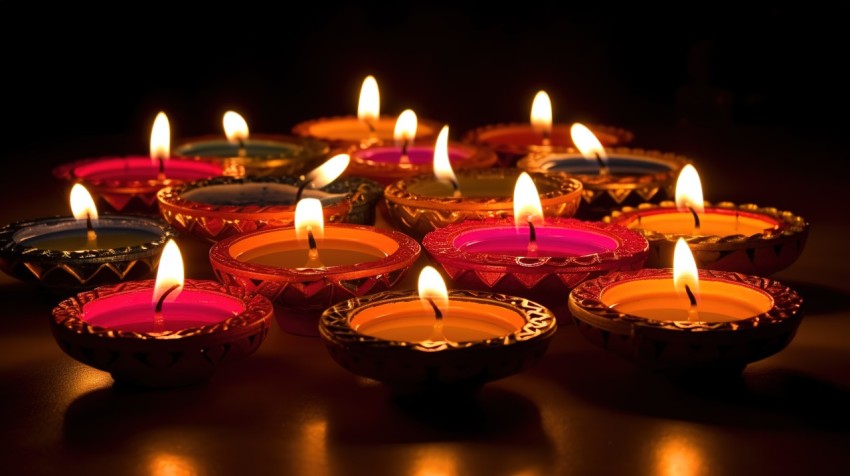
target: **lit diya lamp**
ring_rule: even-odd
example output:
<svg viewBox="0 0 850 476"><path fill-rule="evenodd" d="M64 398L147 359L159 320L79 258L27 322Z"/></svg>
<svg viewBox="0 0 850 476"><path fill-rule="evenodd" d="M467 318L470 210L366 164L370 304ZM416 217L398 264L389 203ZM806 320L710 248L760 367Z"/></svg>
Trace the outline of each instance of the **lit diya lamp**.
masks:
<svg viewBox="0 0 850 476"><path fill-rule="evenodd" d="M222 175L222 165L208 161L170 158L170 129L167 117L162 111L156 116L151 134L149 157L108 157L82 160L62 165L52 171L56 177L76 183L81 182L95 195L100 209L113 212L140 213L157 213L156 193L164 187Z"/></svg>
<svg viewBox="0 0 850 476"><path fill-rule="evenodd" d="M365 148L391 142L394 138L395 119L391 117L381 117L380 112L380 96L377 82L371 74L364 79L360 93L357 116L342 116L316 119L297 124L292 130L293 134L303 137L310 137L321 141L328 142L337 147L352 148ZM419 119L414 135L420 139L429 142L433 141L439 131L439 125L432 121Z"/></svg>
<svg viewBox="0 0 850 476"><path fill-rule="evenodd" d="M348 154L339 154L305 175L298 177L281 177L273 176L240 178L222 177L188 183L181 186L163 188L158 194L160 210L165 221L182 233L187 233L209 241L216 241L238 234L268 228L291 226L294 222L296 206L302 195L322 200L322 214L330 222L345 221L351 207L350 194L324 192L320 190L340 176L350 160Z"/></svg>
<svg viewBox="0 0 850 476"><path fill-rule="evenodd" d="M175 148L174 156L204 159L222 164L224 175L237 177L274 175L299 175L317 166L329 151L329 145L323 142L303 137L272 135L249 135L248 123L241 115L233 111L226 111L223 117L224 138L212 136L187 139Z"/></svg>
<svg viewBox="0 0 850 476"><path fill-rule="evenodd" d="M455 167L461 169L478 169L491 167L497 165L497 158L494 152L486 148L449 142L448 137L448 129L445 125L436 139L436 145L417 145L413 144L417 128L417 118L414 112L408 109L399 116L394 130L395 146L377 146L352 151L352 161L346 173L355 176L366 177L386 185L401 179L422 174L432 173L435 148L447 147L449 161Z"/></svg>
<svg viewBox="0 0 850 476"><path fill-rule="evenodd" d="M727 201L712 205L703 201L702 186L696 169L688 164L681 172L676 185L675 202L665 201L658 204L642 204L636 207L625 207L604 218L604 221L624 226L642 233L650 243L650 252L646 267L668 267L672 265L673 249L679 238L683 236L693 252L699 268L740 272L765 276L785 268L793 263L802 252L809 232L809 225L805 219L790 212L750 204L736 205Z"/></svg>
<svg viewBox="0 0 850 476"><path fill-rule="evenodd" d="M647 269L631 272L616 272L583 283L572 291L569 301L570 308L580 331L592 342L643 366L673 372L700 370L740 372L748 364L767 357L783 349L791 341L802 318L802 299L797 293L778 282L765 278L723 271L698 270L687 244L681 237L676 243L674 269Z"/></svg>
<svg viewBox="0 0 850 476"><path fill-rule="evenodd" d="M551 101L546 91L539 91L533 100L529 123L513 123L489 125L470 131L463 140L466 142L492 148L498 155L504 166L512 166L522 157L536 153L560 153L568 151L573 145L569 138L570 125L565 123L553 124L553 117ZM592 125L591 129L605 146L621 146L632 141L634 135L629 131L619 128L601 125Z"/></svg>
<svg viewBox="0 0 850 476"><path fill-rule="evenodd" d="M439 228L427 234L422 243L429 256L441 265L457 288L487 291L525 297L541 303L554 312L559 319L568 319L567 297L571 289L583 281L612 271L641 269L648 252L648 244L640 234L620 226L565 218L545 218L539 195L528 173L522 173L516 181L513 204L514 208L513 218L463 221Z"/></svg>
<svg viewBox="0 0 850 476"><path fill-rule="evenodd" d="M672 198L676 178L682 168L689 162L687 158L668 153L621 147L606 149L596 135L584 125L575 122L570 129L571 138L577 149L567 148L557 152L537 151L526 156L517 163L518 168L530 171L541 171L566 174L581 181L583 185L583 203L577 216L583 219L598 220L618 207L633 206L646 202L657 203Z"/></svg>
<svg viewBox="0 0 850 476"><path fill-rule="evenodd" d="M57 343L70 356L87 365L110 373L116 382L147 387L173 387L197 383L209 379L219 366L240 360L257 350L266 337L271 324L273 309L269 300L262 296L249 294L239 287L222 285L212 281L184 280L182 259L177 245L169 240L162 254L162 263L155 280L128 282L94 289L63 301L53 311L50 326Z"/></svg>
<svg viewBox="0 0 850 476"><path fill-rule="evenodd" d="M421 248L415 240L399 232L352 224L330 224L325 226L318 200L305 197L297 204L294 227L265 229L233 236L217 243L210 249L210 260L216 276L225 284L242 286L251 292L261 293L273 301L276 309L275 313L281 328L288 332L301 335L317 335L319 315L328 307L346 299L386 290L394 286L418 258Z"/></svg>
<svg viewBox="0 0 850 476"><path fill-rule="evenodd" d="M389 218L396 228L418 239L432 230L469 219L505 218L512 215L514 186L521 172L517 169L497 168L470 170L463 169L457 174L453 171L448 152L448 130L446 126L440 134L433 155L433 174L420 175L395 182L385 189L384 196ZM531 173L531 176L539 192L544 212L549 217L569 217L575 214L581 199L582 187L580 181L558 174Z"/></svg>
<svg viewBox="0 0 850 476"><path fill-rule="evenodd" d="M544 306L523 298L476 291L448 291L438 272L433 267L425 267L420 274L418 291L387 292L353 298L327 309L321 316L320 333L333 359L344 368L358 375L380 381L401 391L423 391L446 389L474 389L489 381L503 378L521 371L544 356L557 327L555 318Z"/></svg>
<svg viewBox="0 0 850 476"><path fill-rule="evenodd" d="M100 217L90 194L81 184L75 184L71 191L70 200L73 217L54 217L22 221L0 227L0 269L9 275L26 282L35 283L55 293L64 295L102 285L149 277L156 268L166 241L173 236L172 231L153 219L136 216L109 215Z"/></svg>

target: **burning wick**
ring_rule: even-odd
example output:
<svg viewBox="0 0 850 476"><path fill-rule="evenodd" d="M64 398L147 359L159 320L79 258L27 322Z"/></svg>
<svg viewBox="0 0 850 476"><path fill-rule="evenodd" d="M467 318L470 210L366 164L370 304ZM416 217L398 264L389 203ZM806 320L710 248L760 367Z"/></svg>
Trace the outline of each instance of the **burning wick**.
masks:
<svg viewBox="0 0 850 476"><path fill-rule="evenodd" d="M180 284L175 284L164 292L157 302L155 309L155 318L154 320L155 324L159 326L163 324L163 320L162 311L164 302L168 295L174 291L180 288Z"/></svg>
<svg viewBox="0 0 850 476"><path fill-rule="evenodd" d="M688 311L688 321L694 321L698 320L697 300L694 294L688 285L686 284L684 288L690 303L690 307Z"/></svg>
<svg viewBox="0 0 850 476"><path fill-rule="evenodd" d="M87 242L88 246L96 246L97 240L97 236L94 230L91 217L91 213L86 213Z"/></svg>
<svg viewBox="0 0 850 476"><path fill-rule="evenodd" d="M688 208L692 214L694 219L694 225L695 229L699 230L701 225L699 217L695 209L694 208L689 206ZM736 217L736 221L737 223L737 219Z"/></svg>
<svg viewBox="0 0 850 476"><path fill-rule="evenodd" d="M410 161L408 153L409 141L406 137L402 143L401 152L401 156L399 160L400 165L406 166L410 165Z"/></svg>
<svg viewBox="0 0 850 476"><path fill-rule="evenodd" d="M449 181L452 187L453 191L453 198L458 198L462 197L461 192L459 188L459 184L456 180L452 179L447 180Z"/></svg>
<svg viewBox="0 0 850 476"><path fill-rule="evenodd" d="M599 167L599 175L605 176L610 174L610 171L608 167L604 162L599 154L600 153L594 153L595 157Z"/></svg>
<svg viewBox="0 0 850 476"><path fill-rule="evenodd" d="M542 145L547 147L551 146L550 133L551 132L547 130L542 133Z"/></svg>
<svg viewBox="0 0 850 476"><path fill-rule="evenodd" d="M305 267L307 268L324 268L324 265L320 259L316 240L312 231L312 227L307 227L308 241L308 247L309 247L307 264L306 262Z"/></svg>
<svg viewBox="0 0 850 476"><path fill-rule="evenodd" d="M306 177L302 176L300 177L301 183L298 188L295 197L295 203L298 203L301 199L303 192L307 185L313 182Z"/></svg>
<svg viewBox="0 0 850 476"><path fill-rule="evenodd" d="M534 225L532 222L531 217L529 217L527 222L529 227L529 241L527 251L528 256L533 257L537 255L538 245L536 239L536 230Z"/></svg>
<svg viewBox="0 0 850 476"><path fill-rule="evenodd" d="M238 156L241 157L246 157L247 155L244 139L240 138L237 140L238 146Z"/></svg>
<svg viewBox="0 0 850 476"><path fill-rule="evenodd" d="M156 160L158 160L158 170L157 179L161 181L166 179L165 170L165 163L164 158L160 157Z"/></svg>
<svg viewBox="0 0 850 476"><path fill-rule="evenodd" d="M444 329L443 314L431 297L426 300L434 310L435 320L431 337L427 340L438 342L447 340L444 334Z"/></svg>

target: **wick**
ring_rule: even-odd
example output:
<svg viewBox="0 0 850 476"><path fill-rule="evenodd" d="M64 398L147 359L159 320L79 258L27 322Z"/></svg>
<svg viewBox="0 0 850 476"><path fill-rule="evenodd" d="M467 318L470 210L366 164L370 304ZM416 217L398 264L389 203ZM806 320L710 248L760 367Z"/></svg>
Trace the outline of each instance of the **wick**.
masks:
<svg viewBox="0 0 850 476"><path fill-rule="evenodd" d="M180 287L180 284L175 284L164 292L157 302L155 309L155 314L154 321L157 326L163 325L163 319L162 314L163 304L168 295Z"/></svg>
<svg viewBox="0 0 850 476"><path fill-rule="evenodd" d="M165 175L165 163L164 158L160 157L158 157L158 172L157 179L160 180L165 180L166 176Z"/></svg>
<svg viewBox="0 0 850 476"><path fill-rule="evenodd" d="M701 225L700 223L700 219L696 211L693 207L688 207L688 208L692 214L694 219L694 227L698 230L699 230Z"/></svg>
<svg viewBox="0 0 850 476"><path fill-rule="evenodd" d="M432 342L446 342L447 340L444 334L444 328L443 315L438 307L431 298L426 299L432 308L433 308L435 316L435 320L432 331L432 334L428 340Z"/></svg>
<svg viewBox="0 0 850 476"><path fill-rule="evenodd" d="M433 309L434 310L435 318L437 321L441 321L443 317L443 315L441 311L434 301L430 298L426 299L430 305Z"/></svg>
<svg viewBox="0 0 850 476"><path fill-rule="evenodd" d="M459 184L455 179L451 179L448 181L450 181L453 191L453 198L459 198L462 196L459 188Z"/></svg>
<svg viewBox="0 0 850 476"><path fill-rule="evenodd" d="M542 135L543 136L542 141L542 145L547 147L551 146L550 133L550 131L544 131Z"/></svg>
<svg viewBox="0 0 850 476"><path fill-rule="evenodd" d="M695 308L697 305L697 301L695 296L689 286L686 284L684 287L690 303L690 307Z"/></svg>
<svg viewBox="0 0 850 476"><path fill-rule="evenodd" d="M609 175L610 171L608 167L604 162L601 157L598 153L595 153L595 157L599 167L599 175Z"/></svg>
<svg viewBox="0 0 850 476"><path fill-rule="evenodd" d="M322 263L320 259L316 240L312 231L312 227L308 227L307 233L308 235L308 247L309 247L307 264L306 262L305 267L307 268L325 268L324 264Z"/></svg>
<svg viewBox="0 0 850 476"><path fill-rule="evenodd" d="M295 197L295 203L297 204L300 200L304 190L306 186L312 182L312 181L306 178L303 178L301 183L298 188Z"/></svg>
<svg viewBox="0 0 850 476"><path fill-rule="evenodd" d="M238 144L238 156L241 157L246 157L247 153L245 146L244 139L240 138L238 140L237 138Z"/></svg>
<svg viewBox="0 0 850 476"><path fill-rule="evenodd" d="M366 124L370 132L370 134L375 134L376 132L375 126L368 120L366 120L362 121Z"/></svg>
<svg viewBox="0 0 850 476"><path fill-rule="evenodd" d="M530 256L536 256L538 249L538 245L536 239L536 230L534 225L529 217L527 222L529 227L529 241L527 249L527 254Z"/></svg>
<svg viewBox="0 0 850 476"><path fill-rule="evenodd" d="M97 237L95 232L93 226L90 213L86 213L86 217L87 239L88 245L96 245Z"/></svg>
<svg viewBox="0 0 850 476"><path fill-rule="evenodd" d="M399 161L399 165L403 167L408 167L411 165L408 153L409 140L405 138L402 143L401 151L401 155Z"/></svg>

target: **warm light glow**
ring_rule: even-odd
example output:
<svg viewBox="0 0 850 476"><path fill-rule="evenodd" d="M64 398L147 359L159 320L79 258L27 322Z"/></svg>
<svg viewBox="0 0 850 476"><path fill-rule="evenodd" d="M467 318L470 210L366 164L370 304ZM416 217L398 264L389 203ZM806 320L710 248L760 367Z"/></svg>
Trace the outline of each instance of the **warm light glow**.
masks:
<svg viewBox="0 0 850 476"><path fill-rule="evenodd" d="M151 476L195 476L202 473L196 465L194 461L186 457L164 452L154 454L149 463L148 472Z"/></svg>
<svg viewBox="0 0 850 476"><path fill-rule="evenodd" d="M457 179L450 163L448 149L448 142L449 128L447 125L443 127L438 136L435 145L433 163L434 174L438 180L445 181L457 184Z"/></svg>
<svg viewBox="0 0 850 476"><path fill-rule="evenodd" d="M184 270L181 252L175 242L170 239L163 248L156 277L152 302L157 303L164 293L175 285L180 286L166 296L165 302L173 301L182 290L184 282Z"/></svg>
<svg viewBox="0 0 850 476"><path fill-rule="evenodd" d="M700 179L696 169L691 164L687 164L682 169L677 180L675 195L675 200L677 208L682 211L686 211L690 208L699 213L704 212L704 204L702 188Z"/></svg>
<svg viewBox="0 0 850 476"><path fill-rule="evenodd" d="M346 169L350 161L350 156L347 154L340 154L331 158L308 174L307 179L313 188L321 188L329 184L338 178Z"/></svg>
<svg viewBox="0 0 850 476"><path fill-rule="evenodd" d="M427 299L431 299L438 307L444 310L448 307L448 294L446 285L442 277L436 269L431 266L425 266L420 273L418 283L418 293L423 302Z"/></svg>
<svg viewBox="0 0 850 476"><path fill-rule="evenodd" d="M319 240L323 237L324 219L320 200L313 198L304 198L299 201L296 206L295 217L295 223L296 235L299 240L307 242L308 238L308 231L312 232L315 239Z"/></svg>
<svg viewBox="0 0 850 476"><path fill-rule="evenodd" d="M516 183L513 198L514 216L516 227L526 226L529 221L536 224L543 222L543 215L542 206L536 186L528 173L522 172L519 176Z"/></svg>
<svg viewBox="0 0 850 476"><path fill-rule="evenodd" d="M170 157L170 128L168 119L164 112L159 112L156 117L152 129L150 139L150 156L152 160L167 159Z"/></svg>
<svg viewBox="0 0 850 476"><path fill-rule="evenodd" d="M674 426L672 430L665 428L667 434L653 445L654 449L655 470L651 471L658 476L696 476L710 473L710 466L708 461L702 453L702 449L697 441L692 441L688 434Z"/></svg>
<svg viewBox="0 0 850 476"><path fill-rule="evenodd" d="M692 253L686 241L680 237L676 244L674 252L674 286L677 293L684 297L688 297L684 287L687 285L696 298L699 299L699 281L697 267Z"/></svg>
<svg viewBox="0 0 850 476"><path fill-rule="evenodd" d="M552 107L550 99L547 93L541 90L537 92L532 105L530 117L530 121L535 132L548 136L552 130Z"/></svg>
<svg viewBox="0 0 850 476"><path fill-rule="evenodd" d="M598 156L602 161L607 161L607 155L604 148L598 139L589 128L580 123L574 123L570 129L571 138L575 146L580 152L585 159L596 161Z"/></svg>
<svg viewBox="0 0 850 476"><path fill-rule="evenodd" d="M410 109L406 109L400 114L396 122L394 130L394 138L398 146L405 140L411 142L415 137L417 129L417 117L414 111Z"/></svg>
<svg viewBox="0 0 850 476"><path fill-rule="evenodd" d="M86 188L80 184L75 184L72 188L70 195L70 204L73 216L79 220L85 220L89 218L93 221L98 218L98 213L92 197Z"/></svg>
<svg viewBox="0 0 850 476"><path fill-rule="evenodd" d="M357 116L360 121L372 122L377 120L380 116L380 96L377 81L373 76L369 75L363 81L360 93Z"/></svg>
<svg viewBox="0 0 850 476"><path fill-rule="evenodd" d="M241 115L233 111L226 111L223 117L223 126L228 142L235 144L248 139L249 135L249 131L247 123Z"/></svg>

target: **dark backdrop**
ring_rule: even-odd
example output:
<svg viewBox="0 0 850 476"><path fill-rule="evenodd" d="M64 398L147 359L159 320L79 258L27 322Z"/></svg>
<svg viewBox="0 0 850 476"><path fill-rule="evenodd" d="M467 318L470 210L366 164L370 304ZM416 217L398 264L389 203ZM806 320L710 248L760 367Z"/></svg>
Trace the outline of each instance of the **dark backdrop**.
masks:
<svg viewBox="0 0 850 476"><path fill-rule="evenodd" d="M175 137L220 132L220 114L231 108L242 112L255 132L283 132L299 121L320 116L354 113L361 79L370 72L378 78L386 115L412 106L420 115L449 123L456 138L469 128L497 121L525 121L534 91L545 87L553 98L556 120L585 121L631 127L649 124L744 124L842 133L847 104L845 66L847 41L840 22L845 5L813 7L766 5L744 7L703 2L701 7L617 7L599 2L586 6L532 3L506 8L491 6L408 5L401 1L390 10L374 6L337 6L321 3L267 5L239 2L226 8L203 3L189 8L182 3L122 2L110 6L22 4L0 1L0 43L3 49L2 114L15 122L2 133L10 151L81 136L127 135L125 153L145 151L152 118L160 108L169 114Z"/></svg>

